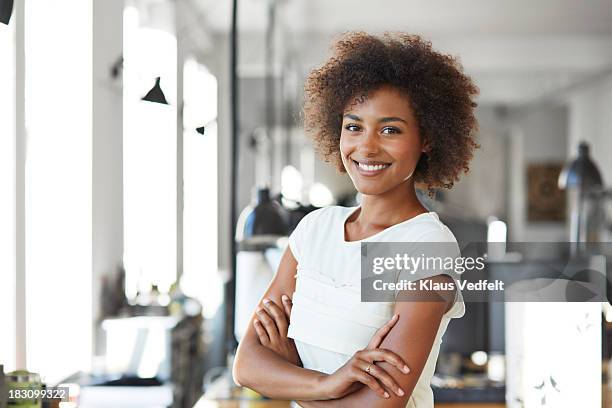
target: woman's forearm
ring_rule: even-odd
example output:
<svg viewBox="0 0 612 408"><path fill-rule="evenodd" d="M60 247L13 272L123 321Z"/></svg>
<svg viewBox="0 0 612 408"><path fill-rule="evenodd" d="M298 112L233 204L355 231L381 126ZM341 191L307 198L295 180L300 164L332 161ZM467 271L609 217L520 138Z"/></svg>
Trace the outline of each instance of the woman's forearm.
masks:
<svg viewBox="0 0 612 408"><path fill-rule="evenodd" d="M327 398L322 387L322 380L326 375L320 372L296 366L288 362L272 351L258 344L249 344L239 348L234 365L233 374L235 382L242 386L249 388L267 397L275 399L298 400L315 400Z"/></svg>

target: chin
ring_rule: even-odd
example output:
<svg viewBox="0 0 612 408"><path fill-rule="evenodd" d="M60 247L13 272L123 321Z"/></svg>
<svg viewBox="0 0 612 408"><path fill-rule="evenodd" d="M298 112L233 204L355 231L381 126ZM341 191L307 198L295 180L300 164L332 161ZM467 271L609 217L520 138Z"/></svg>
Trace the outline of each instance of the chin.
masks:
<svg viewBox="0 0 612 408"><path fill-rule="evenodd" d="M367 182L365 183L361 182L357 183L353 183L357 191L363 195L379 195L385 193L391 189L386 186L380 184L375 181L371 182Z"/></svg>
<svg viewBox="0 0 612 408"><path fill-rule="evenodd" d="M350 177L356 190L363 195L368 195L372 196L381 195L391 191L395 189L402 188L408 184L408 181L401 179L384 179L378 180L374 179L368 180L363 178L358 175L354 175L349 174Z"/></svg>

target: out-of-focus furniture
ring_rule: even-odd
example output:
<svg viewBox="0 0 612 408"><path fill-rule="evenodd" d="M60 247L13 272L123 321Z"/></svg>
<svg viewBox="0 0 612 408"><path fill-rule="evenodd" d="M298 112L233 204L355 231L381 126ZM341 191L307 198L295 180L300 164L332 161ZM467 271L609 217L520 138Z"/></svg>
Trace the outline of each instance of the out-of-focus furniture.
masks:
<svg viewBox="0 0 612 408"><path fill-rule="evenodd" d="M289 408L291 404L287 401L277 401L273 400L259 401L229 400L211 400L203 398L193 407L196 408ZM505 408L505 404L501 403L446 403L440 404L436 403L434 408Z"/></svg>
<svg viewBox="0 0 612 408"><path fill-rule="evenodd" d="M442 404L435 403L435 408L504 408L507 406L503 403L440 403Z"/></svg>
<svg viewBox="0 0 612 408"><path fill-rule="evenodd" d="M191 408L202 394L203 378L203 362L204 348L202 324L202 317L149 316L106 319L101 323L106 335L106 376L110 378L114 376L128 376L134 378L153 378L170 387L171 394L170 405L164 402L163 406L170 406L174 408ZM92 385L90 392L96 392L95 387L103 387L109 395L114 392L120 395L123 388L127 386L142 394L154 394L154 387L130 387L133 384L106 384L93 380L98 384Z"/></svg>
<svg viewBox="0 0 612 408"><path fill-rule="evenodd" d="M234 383L228 370L226 369L220 372L220 376L213 380L205 381L206 384L205 393L192 408L289 408L291 404L290 401L284 401L263 399L259 394L247 388L239 387Z"/></svg>
<svg viewBox="0 0 612 408"><path fill-rule="evenodd" d="M210 400L202 398L193 408L290 408L290 402L286 401L267 400L261 401L230 400Z"/></svg>

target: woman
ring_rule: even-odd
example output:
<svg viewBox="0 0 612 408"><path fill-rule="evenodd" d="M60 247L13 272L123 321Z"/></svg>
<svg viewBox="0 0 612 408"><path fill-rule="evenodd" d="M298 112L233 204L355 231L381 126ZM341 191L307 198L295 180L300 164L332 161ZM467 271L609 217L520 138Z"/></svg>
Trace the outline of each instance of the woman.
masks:
<svg viewBox="0 0 612 408"><path fill-rule="evenodd" d="M462 172L466 172L474 149L478 147L474 139L477 123L474 116L474 98L479 91L454 58L433 51L430 44L416 35L388 34L378 37L362 33L347 33L336 42L334 55L322 67L311 72L305 84L305 127L323 158L348 174L362 198L361 206L352 208L333 206L317 210L305 216L292 234L276 275L262 299L238 348L233 370L235 382L271 398L295 400L303 407L433 407L433 396L430 385L441 339L451 318L463 316L464 307L460 291L451 285L435 292L442 301L360 302L360 242L451 242L455 257L459 254L455 238L434 212L429 212L418 200L415 190L417 184L431 192L437 188L451 188ZM423 279L436 283L452 284L454 278L442 270Z"/></svg>

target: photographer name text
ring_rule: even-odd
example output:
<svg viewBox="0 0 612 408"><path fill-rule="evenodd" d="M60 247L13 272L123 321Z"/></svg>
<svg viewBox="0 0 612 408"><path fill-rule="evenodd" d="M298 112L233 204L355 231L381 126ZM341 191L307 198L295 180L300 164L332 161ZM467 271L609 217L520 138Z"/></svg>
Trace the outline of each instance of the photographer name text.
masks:
<svg viewBox="0 0 612 408"><path fill-rule="evenodd" d="M467 281L451 282L433 282L429 280L420 280L416 281L402 280L395 282L385 282L382 280L373 280L373 286L374 290L381 291L401 291L405 290L412 291L450 291L455 290L457 286L462 291L504 291L504 282L500 280L489 281L483 278L483 280L472 282Z"/></svg>

